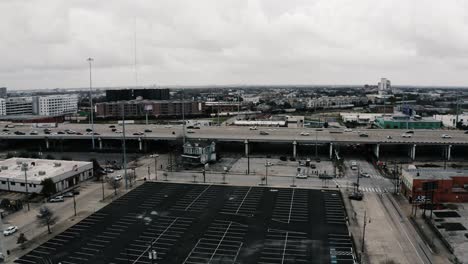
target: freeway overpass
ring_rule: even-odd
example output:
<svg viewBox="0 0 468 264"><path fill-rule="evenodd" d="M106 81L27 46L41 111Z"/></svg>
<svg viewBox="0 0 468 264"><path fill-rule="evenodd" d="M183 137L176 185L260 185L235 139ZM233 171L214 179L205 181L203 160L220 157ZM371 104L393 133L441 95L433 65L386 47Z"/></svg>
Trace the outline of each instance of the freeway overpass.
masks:
<svg viewBox="0 0 468 264"><path fill-rule="evenodd" d="M415 159L417 146L437 146L442 149L444 157L450 161L452 146L468 146L468 135L464 131L450 130L414 130L414 134L410 138L402 136L405 130L391 129L362 129L358 131L345 132L341 129L271 128L260 128L256 130L251 130L247 127L224 126L220 127L203 127L191 130L185 129L185 133L182 126L170 126L126 124L126 140L138 142L139 149L142 150L145 142L154 141L170 141L181 140L185 135L185 139L202 140L214 140L218 142L238 142L244 144L246 155L249 151L249 143L291 143L293 156L296 156L296 149L297 145L310 144L329 145L330 155L335 147L342 145L359 144L372 146L374 154L379 159L381 147L393 145L408 148L408 155L411 159ZM0 132L0 141L19 140L23 141L32 140L42 140L45 144L48 149L51 141L59 140L92 140L92 135L86 134L86 129L92 127L88 124L61 124L56 128L51 128L52 134L44 134L43 128L34 128L29 125L18 125L13 128L8 128L9 131ZM94 135L96 148L103 149L103 141L110 140L122 140L123 134L113 132L109 124L95 124L94 131L100 135ZM82 135L70 134L57 134L68 129L82 133ZM15 131L22 131L26 135L14 135ZM137 135L138 131L143 133L146 128L152 131ZM269 135L261 135L259 131L265 131ZM447 134L451 138L443 138L442 134ZM119 125L115 125L119 131L123 128ZM31 131L37 131L38 135L32 135ZM367 137L360 136L361 133L366 133ZM309 133L304 136L302 132Z"/></svg>

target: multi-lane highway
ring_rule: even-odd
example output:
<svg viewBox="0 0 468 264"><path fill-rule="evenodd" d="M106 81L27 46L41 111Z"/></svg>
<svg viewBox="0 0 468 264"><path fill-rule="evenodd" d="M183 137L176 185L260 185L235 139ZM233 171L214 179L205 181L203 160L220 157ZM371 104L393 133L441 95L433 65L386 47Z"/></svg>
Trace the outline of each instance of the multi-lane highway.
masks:
<svg viewBox="0 0 468 264"><path fill-rule="evenodd" d="M185 129L185 136L189 138L241 142L247 140L251 142L285 142L310 143L316 142L323 143L350 144L356 143L369 144L407 144L430 145L468 145L468 135L464 131L432 130L415 130L411 137L402 137L406 130L392 129L364 129L346 132L342 129L270 128L258 128L258 130L251 130L247 127L221 126L223 127L202 127L198 129ZM39 139L43 138L56 139L91 139L91 135L86 133L86 129L90 128L90 124L61 124L56 128L51 128L52 134L44 134L43 128L35 128L30 125L23 125L12 128L2 128L10 131L0 131L0 139ZM172 126L142 125L128 124L126 128L126 138L131 139L162 140L172 140L183 137L184 133L182 126ZM112 132L109 124L96 124L94 131L99 134L94 138L107 139L122 139L122 133ZM67 128L82 134L56 134L60 131L64 132ZM16 130L25 133L25 135L15 135ZM121 126L115 125L117 130L122 130ZM445 133L450 138L442 138ZM32 131L37 131L37 135L31 134ZM152 132L144 132L146 128ZM261 131L267 132L262 136ZM368 136L361 136L364 132ZM136 135L139 131L142 134Z"/></svg>

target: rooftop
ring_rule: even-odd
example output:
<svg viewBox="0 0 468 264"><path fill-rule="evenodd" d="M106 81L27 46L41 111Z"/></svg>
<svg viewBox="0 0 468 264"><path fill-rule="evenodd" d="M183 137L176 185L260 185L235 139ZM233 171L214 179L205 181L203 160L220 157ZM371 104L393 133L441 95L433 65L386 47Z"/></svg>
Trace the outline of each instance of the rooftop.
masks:
<svg viewBox="0 0 468 264"><path fill-rule="evenodd" d="M43 179L55 177L87 165L92 165L91 162L74 161L54 160L39 159L19 158L11 158L0 162L0 179L4 178L8 178L14 180L23 181L25 176L22 167L23 163L28 165L27 175L28 181L34 181L41 182Z"/></svg>
<svg viewBox="0 0 468 264"><path fill-rule="evenodd" d="M468 177L468 170L460 170L450 169L446 170L442 169L426 168L422 168L424 169L410 169L404 170L410 177L414 179L429 180L448 180L452 178L453 177ZM419 172L419 177L418 175Z"/></svg>

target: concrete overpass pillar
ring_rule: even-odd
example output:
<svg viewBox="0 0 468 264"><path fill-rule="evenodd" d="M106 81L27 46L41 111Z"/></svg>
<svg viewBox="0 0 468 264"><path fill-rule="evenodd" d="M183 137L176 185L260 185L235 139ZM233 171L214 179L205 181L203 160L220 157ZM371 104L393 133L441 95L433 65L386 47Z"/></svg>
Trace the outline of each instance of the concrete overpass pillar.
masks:
<svg viewBox="0 0 468 264"><path fill-rule="evenodd" d="M415 161L413 160L415 160L416 148L416 144L412 144L414 145L410 146L410 156L411 160Z"/></svg>
<svg viewBox="0 0 468 264"><path fill-rule="evenodd" d="M330 143L329 150L329 158L332 159L333 157L333 143Z"/></svg>
<svg viewBox="0 0 468 264"><path fill-rule="evenodd" d="M245 155L246 157L249 156L249 141L247 140L244 141L245 147Z"/></svg>
<svg viewBox="0 0 468 264"><path fill-rule="evenodd" d="M139 150L142 151L143 149L143 143L141 138L138 138L139 146Z"/></svg>
<svg viewBox="0 0 468 264"><path fill-rule="evenodd" d="M101 138L98 138L99 149L102 150L103 147L102 140Z"/></svg>
<svg viewBox="0 0 468 264"><path fill-rule="evenodd" d="M51 148L50 147L49 139L47 138L45 138L46 148L47 149Z"/></svg>
<svg viewBox="0 0 468 264"><path fill-rule="evenodd" d="M446 157L447 161L450 161L451 159L451 151L452 145L448 145L447 147L446 145Z"/></svg>
<svg viewBox="0 0 468 264"><path fill-rule="evenodd" d="M375 146L374 144L373 151L374 149L374 154L377 159L379 159L380 149L380 144L376 144Z"/></svg>
<svg viewBox="0 0 468 264"><path fill-rule="evenodd" d="M297 154L297 143L295 140L293 143L293 157L296 158Z"/></svg>

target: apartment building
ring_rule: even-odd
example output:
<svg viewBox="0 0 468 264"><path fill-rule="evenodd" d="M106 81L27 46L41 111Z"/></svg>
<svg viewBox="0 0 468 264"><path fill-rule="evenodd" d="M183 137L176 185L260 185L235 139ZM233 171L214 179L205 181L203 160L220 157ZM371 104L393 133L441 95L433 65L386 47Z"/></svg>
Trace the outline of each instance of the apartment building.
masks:
<svg viewBox="0 0 468 264"><path fill-rule="evenodd" d="M6 115L6 104L5 99L1 98L0 99L0 116Z"/></svg>
<svg viewBox="0 0 468 264"><path fill-rule="evenodd" d="M34 113L43 116L55 116L67 114L72 114L77 112L78 108L78 95L51 95L53 96L48 96L34 97L33 109Z"/></svg>

